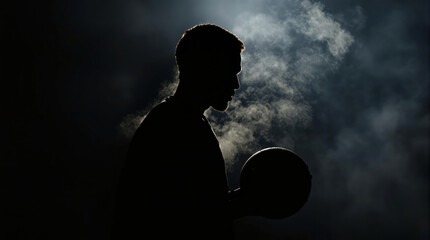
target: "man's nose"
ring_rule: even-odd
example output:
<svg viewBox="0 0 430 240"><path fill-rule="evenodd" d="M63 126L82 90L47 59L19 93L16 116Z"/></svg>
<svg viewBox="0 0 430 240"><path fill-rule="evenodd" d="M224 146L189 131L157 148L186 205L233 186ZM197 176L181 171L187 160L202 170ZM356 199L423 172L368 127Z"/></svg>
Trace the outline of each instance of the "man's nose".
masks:
<svg viewBox="0 0 430 240"><path fill-rule="evenodd" d="M238 76L235 77L234 86L233 84L234 89L239 89L240 87L239 80Z"/></svg>

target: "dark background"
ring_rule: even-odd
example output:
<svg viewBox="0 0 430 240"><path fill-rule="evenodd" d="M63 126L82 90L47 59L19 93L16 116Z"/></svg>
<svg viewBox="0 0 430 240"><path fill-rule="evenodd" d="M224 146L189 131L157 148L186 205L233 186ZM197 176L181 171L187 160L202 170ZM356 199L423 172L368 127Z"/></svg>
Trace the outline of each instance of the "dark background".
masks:
<svg viewBox="0 0 430 240"><path fill-rule="evenodd" d="M185 29L199 23L211 22L232 30L237 28L237 16L260 13L280 20L289 7L301 1L135 1L2 1L0 7L1 43L1 152L0 171L1 234L10 239L109 239L109 231L112 220L113 193L126 152L129 139L120 126L125 117L147 108L159 99L159 89L174 78L174 47ZM428 239L429 235L429 29L429 4L425 1L345 1L328 0L320 2L325 12L355 39L341 59L330 60L323 68L335 63L333 70L316 77L309 76L318 83L300 85L311 90L301 92L300 99L312 110L306 111L308 123L286 131L293 136L285 142L256 140L258 144L246 149L250 152L266 146L280 145L292 148L307 161L314 176L313 192L307 205L296 216L283 220L268 220L260 218L246 218L237 222L238 236L243 239L282 239L289 237L320 239ZM246 158L241 156L228 170L234 188L240 166ZM250 75L245 60L241 93L253 92L245 78ZM251 43L247 50L251 56L259 40L236 34ZM305 38L303 45L291 45L290 49L307 46Z"/></svg>

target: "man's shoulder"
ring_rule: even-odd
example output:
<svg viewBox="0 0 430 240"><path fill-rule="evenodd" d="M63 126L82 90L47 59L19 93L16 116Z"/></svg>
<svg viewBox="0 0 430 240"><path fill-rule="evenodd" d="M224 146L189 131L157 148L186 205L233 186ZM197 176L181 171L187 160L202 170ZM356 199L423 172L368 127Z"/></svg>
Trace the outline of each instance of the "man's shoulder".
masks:
<svg viewBox="0 0 430 240"><path fill-rule="evenodd" d="M155 134L157 138L169 137L170 138L189 136L193 136L204 131L206 126L203 120L203 115L199 116L195 114L191 114L175 103L174 99L168 98L153 108L147 115L137 130L136 135L143 136L151 136Z"/></svg>
<svg viewBox="0 0 430 240"><path fill-rule="evenodd" d="M163 123L167 123L170 125L175 126L177 125L185 127L184 125L197 126L196 122L199 122L204 115L199 116L199 115L193 113L186 108L172 97L169 97L164 100L153 108L146 117L143 122L149 122L147 123L157 124L161 122Z"/></svg>
<svg viewBox="0 0 430 240"><path fill-rule="evenodd" d="M150 120L156 121L160 121L172 118L175 114L175 110L171 103L166 101L163 101L157 105L153 108L152 109L145 118L144 121L152 121Z"/></svg>
<svg viewBox="0 0 430 240"><path fill-rule="evenodd" d="M153 108L145 117L139 126L136 130L131 140L130 149L134 149L134 146L139 146L140 149L143 146L147 147L158 144L161 141L166 141L169 137L169 133L175 128L171 123L175 121L171 121L173 114L171 108L167 102L163 101Z"/></svg>

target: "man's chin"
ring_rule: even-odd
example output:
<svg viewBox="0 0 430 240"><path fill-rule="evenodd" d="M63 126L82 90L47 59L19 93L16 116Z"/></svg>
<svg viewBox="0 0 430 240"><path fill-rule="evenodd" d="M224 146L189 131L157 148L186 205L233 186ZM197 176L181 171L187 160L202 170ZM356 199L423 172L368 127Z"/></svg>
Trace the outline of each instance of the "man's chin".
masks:
<svg viewBox="0 0 430 240"><path fill-rule="evenodd" d="M217 111L221 112L225 112L229 107L229 103L228 102L224 102L226 103L216 104L211 105L212 108Z"/></svg>

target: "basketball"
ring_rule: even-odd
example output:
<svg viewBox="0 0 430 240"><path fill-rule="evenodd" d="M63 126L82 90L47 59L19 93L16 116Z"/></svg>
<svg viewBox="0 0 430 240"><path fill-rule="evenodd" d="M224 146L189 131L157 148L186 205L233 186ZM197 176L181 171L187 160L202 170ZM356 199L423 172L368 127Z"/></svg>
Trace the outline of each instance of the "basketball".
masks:
<svg viewBox="0 0 430 240"><path fill-rule="evenodd" d="M240 175L240 189L241 195L248 204L250 215L254 215L277 219L289 217L299 211L307 201L311 190L311 182L312 176L306 163L295 153L285 148L275 147L271 147L259 151L254 154L247 160L242 168Z"/></svg>

